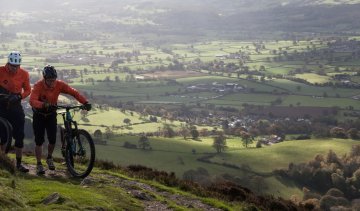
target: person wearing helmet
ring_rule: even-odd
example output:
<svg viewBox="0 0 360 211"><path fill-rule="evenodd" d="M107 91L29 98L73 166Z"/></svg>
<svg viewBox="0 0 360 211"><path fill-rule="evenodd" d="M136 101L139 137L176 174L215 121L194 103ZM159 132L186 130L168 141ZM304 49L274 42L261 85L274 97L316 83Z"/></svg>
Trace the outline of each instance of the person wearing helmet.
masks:
<svg viewBox="0 0 360 211"><path fill-rule="evenodd" d="M74 97L76 100L85 105L86 110L91 110L91 104L88 103L87 99L76 90L61 80L57 80L57 70L52 66L48 65L42 70L43 78L34 84L32 92L30 96L30 105L32 106L33 114L33 128L36 146L35 147L35 151L37 162L37 174L44 174L45 171L41 161L42 151L42 146L45 141L44 136L46 131L48 139L48 153L46 161L49 170L55 170L52 156L56 142L57 122L56 106L58 101L58 98L61 93L68 94Z"/></svg>
<svg viewBox="0 0 360 211"><path fill-rule="evenodd" d="M5 97L0 100L0 116L8 120L12 126L13 130L13 134L12 135L15 140L16 166L19 171L24 172L30 171L22 165L22 150L24 143L24 134L25 116L24 111L21 104L21 100L25 98L30 95L31 90L29 78L29 73L25 70L20 67L22 61L22 57L19 51L12 51L8 56L8 60L6 65L0 67L0 94ZM1 147L1 151L4 152L5 148L5 143L0 143ZM3 138L0 140L4 140Z"/></svg>

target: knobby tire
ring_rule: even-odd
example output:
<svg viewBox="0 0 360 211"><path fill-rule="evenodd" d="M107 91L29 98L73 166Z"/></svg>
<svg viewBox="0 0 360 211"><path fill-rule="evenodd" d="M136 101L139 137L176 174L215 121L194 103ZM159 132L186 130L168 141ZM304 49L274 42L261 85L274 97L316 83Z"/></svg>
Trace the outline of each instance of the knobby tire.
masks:
<svg viewBox="0 0 360 211"><path fill-rule="evenodd" d="M95 146L90 134L86 131L82 129L80 129L76 132L79 134L74 133L71 141L72 141L73 144L69 144L67 143L66 147L65 158L67 167L69 172L73 177L84 178L89 175L93 168L95 160ZM87 158L84 158L84 156L77 156L79 155L75 154L79 152L79 142L81 142L84 146L88 148L85 152ZM86 162L85 171L83 168L81 161L83 158ZM76 151L74 154L73 148L75 144ZM81 163L76 163L79 161Z"/></svg>

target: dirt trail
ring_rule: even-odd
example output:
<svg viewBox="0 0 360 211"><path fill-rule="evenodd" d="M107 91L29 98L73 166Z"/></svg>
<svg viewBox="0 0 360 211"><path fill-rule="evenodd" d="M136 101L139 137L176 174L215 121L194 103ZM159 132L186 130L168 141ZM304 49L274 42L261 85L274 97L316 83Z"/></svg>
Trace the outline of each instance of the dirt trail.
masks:
<svg viewBox="0 0 360 211"><path fill-rule="evenodd" d="M107 174L92 174L83 180L79 180L79 185L88 187L95 186L99 183L118 187L124 189L129 194L133 197L142 202L144 206L144 210L149 211L161 211L174 210L171 206L171 204L175 204L180 207L184 209L204 210L211 211L220 211L221 209L212 206L207 204L196 198L166 191L160 189L156 187L134 180L130 180ZM47 169L45 164L44 166L46 170L45 174L40 176L41 177L56 179L70 179L71 177L66 170L60 169L53 171ZM29 168L29 174L34 176L38 176L36 173L36 165L27 165Z"/></svg>

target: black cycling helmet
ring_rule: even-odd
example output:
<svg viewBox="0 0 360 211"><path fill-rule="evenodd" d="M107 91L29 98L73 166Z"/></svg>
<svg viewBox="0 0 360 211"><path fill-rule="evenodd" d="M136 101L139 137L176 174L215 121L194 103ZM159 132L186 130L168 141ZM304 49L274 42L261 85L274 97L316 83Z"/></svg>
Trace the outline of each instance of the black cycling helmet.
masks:
<svg viewBox="0 0 360 211"><path fill-rule="evenodd" d="M48 65L46 66L45 66L42 73L43 73L43 77L46 79L55 79L57 78L57 74L56 69L52 66Z"/></svg>

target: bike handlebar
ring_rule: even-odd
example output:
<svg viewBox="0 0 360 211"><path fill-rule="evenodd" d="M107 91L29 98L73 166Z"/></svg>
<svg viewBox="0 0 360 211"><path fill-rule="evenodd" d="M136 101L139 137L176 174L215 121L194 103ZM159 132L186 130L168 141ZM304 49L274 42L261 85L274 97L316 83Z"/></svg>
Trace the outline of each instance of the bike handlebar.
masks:
<svg viewBox="0 0 360 211"><path fill-rule="evenodd" d="M1 93L0 96L0 98L6 98L10 97L10 94L5 94Z"/></svg>
<svg viewBox="0 0 360 211"><path fill-rule="evenodd" d="M58 109L63 109L70 110L79 108L80 109L85 110L85 109L84 105L69 106L67 105L55 105L57 106L53 106Z"/></svg>

